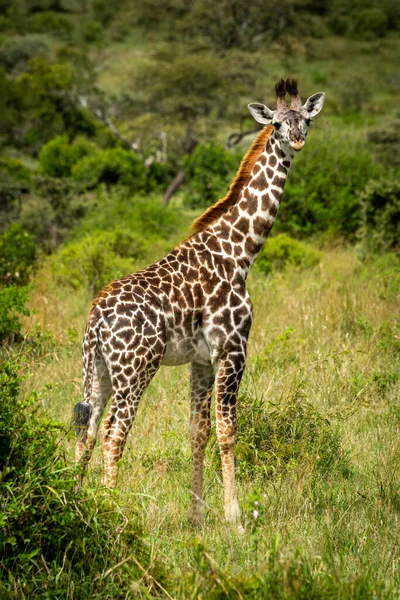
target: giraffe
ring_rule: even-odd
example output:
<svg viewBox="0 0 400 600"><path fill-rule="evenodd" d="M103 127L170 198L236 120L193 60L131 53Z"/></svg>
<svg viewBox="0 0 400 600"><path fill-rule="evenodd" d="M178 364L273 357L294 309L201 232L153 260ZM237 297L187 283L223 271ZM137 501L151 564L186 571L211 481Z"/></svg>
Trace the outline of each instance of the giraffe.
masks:
<svg viewBox="0 0 400 600"><path fill-rule="evenodd" d="M324 101L324 93L313 94L302 106L298 93L296 80L282 79L276 84L277 106L275 111L260 103L248 104L251 114L263 127L242 162L237 175L227 195L205 211L193 224L191 236L165 257L149 267L111 283L102 290L92 304L83 340L84 400L75 406L74 412L77 435L76 458L82 465L82 476L95 444L100 420L111 395L111 405L103 422L104 483L112 488L117 485L118 465L143 392L160 367L190 363L191 383L190 435L192 455L192 491L189 518L193 524L202 523L204 511L202 492L204 455L210 432L210 407L212 391L215 386L216 423L223 475L225 517L228 522L240 524L240 512L235 484L234 449L236 430L236 400L245 365L247 343L252 322L253 308L246 286L248 272L269 235L277 214L283 190L295 153L303 148L311 119L321 111ZM292 100L286 104L287 92Z"/></svg>

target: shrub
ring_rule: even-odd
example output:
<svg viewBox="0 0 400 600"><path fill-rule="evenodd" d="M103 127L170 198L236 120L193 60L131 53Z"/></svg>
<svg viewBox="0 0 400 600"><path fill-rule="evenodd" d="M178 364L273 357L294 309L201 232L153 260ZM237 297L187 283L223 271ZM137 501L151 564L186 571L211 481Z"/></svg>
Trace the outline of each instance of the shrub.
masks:
<svg viewBox="0 0 400 600"><path fill-rule="evenodd" d="M367 186L360 196L362 215L362 225L360 231L360 237L367 248L376 251L386 251L394 249L400 249L400 183L395 180L382 179L371 181Z"/></svg>
<svg viewBox="0 0 400 600"><path fill-rule="evenodd" d="M9 283L24 285L28 282L32 269L37 257L37 247L33 240L31 235L24 230L20 224L13 224L0 238L0 286Z"/></svg>
<svg viewBox="0 0 400 600"><path fill-rule="evenodd" d="M220 197L226 194L239 164L239 159L237 155L227 151L220 145L216 143L209 144L199 144L191 155L184 160L186 179L188 183L186 192L184 198L184 204L190 208L205 208L216 202Z"/></svg>
<svg viewBox="0 0 400 600"><path fill-rule="evenodd" d="M24 194L29 192L32 183L30 170L19 160L6 157L0 158L0 215L3 226L8 224L18 217L22 198Z"/></svg>
<svg viewBox="0 0 400 600"><path fill-rule="evenodd" d="M33 36L26 36L22 37L15 37L7 39L0 47L0 65L4 67L6 71L11 71L15 69L23 70L27 67L28 61L34 57L45 57L49 52L49 46L42 40Z"/></svg>
<svg viewBox="0 0 400 600"><path fill-rule="evenodd" d="M28 315L29 312L25 305L28 299L28 289L25 287L18 287L13 285L0 289L0 343L2 343L14 340L18 338L21 330L20 315Z"/></svg>
<svg viewBox="0 0 400 600"><path fill-rule="evenodd" d="M44 173L52 177L69 177L73 166L82 158L94 152L95 146L86 139L80 135L73 143L69 143L68 137L65 134L54 138L44 145L39 155L40 164Z"/></svg>
<svg viewBox="0 0 400 600"><path fill-rule="evenodd" d="M111 232L98 232L81 240L67 244L51 258L51 263L55 278L60 285L68 285L74 288L88 287L92 295L106 284L113 280L130 273L133 267L133 260L143 255L148 248L142 238L127 231L118 229Z"/></svg>
<svg viewBox="0 0 400 600"><path fill-rule="evenodd" d="M135 190L139 190L143 187L144 171L144 163L131 151L127 151L121 148L113 148L104 150L98 150L78 161L72 168L72 178L84 188L89 189L93 188L102 183L109 185L121 184Z"/></svg>
<svg viewBox="0 0 400 600"><path fill-rule="evenodd" d="M308 244L291 238L285 234L281 234L269 239L257 258L256 265L263 273L268 274L274 271L283 270L288 266L294 266L300 268L305 268L315 266L320 260L320 253Z"/></svg>
<svg viewBox="0 0 400 600"><path fill-rule="evenodd" d="M155 196L140 197L136 196L132 198L122 189L117 188L110 190L99 188L97 195L95 209L90 211L74 232L75 236L88 235L95 229L99 229L103 231L109 231L116 227L128 230L155 242L168 239L182 230L182 222L186 217L172 206L167 206L161 202L160 198Z"/></svg>
<svg viewBox="0 0 400 600"><path fill-rule="evenodd" d="M286 471L306 464L317 469L320 474L326 473L335 468L346 477L349 473L348 460L342 449L338 433L324 416L317 411L301 392L297 391L288 399L278 404L270 404L268 411L263 401L246 395L241 397L238 406L238 429L235 453L239 477L254 477L255 472L267 478L280 475ZM214 462L218 461L217 443L215 445Z"/></svg>
<svg viewBox="0 0 400 600"><path fill-rule="evenodd" d="M384 172L382 165L374 163L371 151L366 147L364 139L353 132L351 137L323 132L315 132L307 149L296 160L287 182L277 224L278 229L294 235L308 235L319 232L327 232L353 239L360 225L361 213L358 195L371 178L378 177Z"/></svg>
<svg viewBox="0 0 400 600"><path fill-rule="evenodd" d="M143 541L141 531L133 520L128 521L112 498L77 489L76 481L77 469L68 465L62 447L62 438L66 433L61 425L39 414L39 394L33 393L25 398L19 395L20 383L15 366L8 362L2 365L0 377L0 497L0 551L2 558L0 565L0 587L3 597L68 597L71 589L78 598L124 597L132 582L140 580L143 571L136 565L142 565L162 581L164 577L158 566L151 564L150 551ZM117 567L123 564L123 570Z"/></svg>
<svg viewBox="0 0 400 600"><path fill-rule="evenodd" d="M74 28L72 22L66 17L51 11L45 11L32 14L26 21L26 26L29 31L48 34L68 40L70 39Z"/></svg>
<svg viewBox="0 0 400 600"><path fill-rule="evenodd" d="M386 34L388 27L388 18L384 11L377 7L371 7L355 11L350 31L355 36L363 39L370 40L377 38L382 37Z"/></svg>
<svg viewBox="0 0 400 600"><path fill-rule="evenodd" d="M64 240L67 233L87 212L91 203L91 199L77 194L74 182L65 178L57 178L44 175L36 175L33 180L32 193L24 197L20 213L20 221L24 228L29 231L36 242L46 251L52 251Z"/></svg>

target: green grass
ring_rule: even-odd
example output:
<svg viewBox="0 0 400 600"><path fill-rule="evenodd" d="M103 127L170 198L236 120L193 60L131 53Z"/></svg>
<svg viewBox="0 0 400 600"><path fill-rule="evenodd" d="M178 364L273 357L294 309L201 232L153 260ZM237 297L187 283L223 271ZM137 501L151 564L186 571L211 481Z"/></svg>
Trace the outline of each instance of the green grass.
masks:
<svg viewBox="0 0 400 600"><path fill-rule="evenodd" d="M248 283L255 308L255 321L250 340L248 363L238 407L257 397L266 412L282 414L291 398L300 393L334 431L347 468L318 469L318 453L299 454L271 475L245 461L240 464L239 496L246 533L242 534L224 524L221 473L217 467L215 441L208 447L205 476L206 523L203 530L193 530L186 521L190 495L189 398L187 367L161 369L143 399L122 460L119 486L113 496L129 519L137 515L154 556L166 565L172 579L167 592L174 598L276 597L289 598L397 598L400 587L398 538L400 533L399 436L400 417L399 384L400 342L398 262L391 257L361 262L354 249L325 249L320 264L312 269L288 271L265 277L254 270ZM39 325L53 334L49 345L45 340L24 368L30 375L25 384L28 389L39 389L51 384L42 405L47 413L68 425L73 405L81 399L80 341L90 300L84 292L68 294L54 288L47 270L40 271L30 306L36 311L24 326ZM85 485L98 489L102 470L102 449L97 445ZM74 445L72 437L65 444L72 461ZM256 521L252 515L255 506L260 514ZM307 436L295 443L307 445ZM278 442L276 455L283 451Z"/></svg>

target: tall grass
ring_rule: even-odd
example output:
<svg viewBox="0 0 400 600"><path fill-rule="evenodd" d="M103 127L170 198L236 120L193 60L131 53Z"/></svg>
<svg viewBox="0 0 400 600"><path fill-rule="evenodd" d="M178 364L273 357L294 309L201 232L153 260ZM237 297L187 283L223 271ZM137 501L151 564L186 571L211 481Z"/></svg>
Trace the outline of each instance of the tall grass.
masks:
<svg viewBox="0 0 400 600"><path fill-rule="evenodd" d="M398 542L400 531L399 439L400 411L399 391L400 327L398 316L400 283L397 259L389 256L361 262L354 249L327 249L316 267L302 270L294 268L267 276L254 269L248 284L255 307L255 321L250 340L248 364L239 399L239 430L238 453L239 493L245 528L243 536L224 524L221 474L214 438L207 451L205 478L206 524L203 530L194 530L188 525L187 513L190 496L189 403L188 368L161 369L143 399L122 460L117 502L126 516L137 518L156 557L166 565L172 578L167 592L174 598L326 598L396 598L400 587ZM31 305L36 311L25 324L27 328L39 325L52 333L53 347L47 352L45 341L39 353L32 355L25 368L30 375L25 384L27 391L52 384L51 391L42 399L44 411L67 424L73 405L81 399L80 339L90 298L82 290L66 297L53 287L48 271L40 271ZM96 447L86 485L96 489L102 473L102 449ZM66 450L72 461L73 440L65 440Z"/></svg>

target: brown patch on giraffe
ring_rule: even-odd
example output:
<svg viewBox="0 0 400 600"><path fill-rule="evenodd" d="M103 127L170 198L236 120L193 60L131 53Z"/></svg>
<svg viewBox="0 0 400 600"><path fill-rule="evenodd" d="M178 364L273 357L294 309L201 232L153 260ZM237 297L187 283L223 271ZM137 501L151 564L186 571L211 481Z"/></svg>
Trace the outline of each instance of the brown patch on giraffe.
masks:
<svg viewBox="0 0 400 600"><path fill-rule="evenodd" d="M271 202L270 206L269 207L269 214L273 217L275 217L277 215L278 211L279 208L277 204Z"/></svg>
<svg viewBox="0 0 400 600"><path fill-rule="evenodd" d="M244 206L244 208L248 213L251 216L257 212L258 206L258 201L256 197L257 196L251 195Z"/></svg>
<svg viewBox="0 0 400 600"><path fill-rule="evenodd" d="M221 250L221 245L219 241L215 236L211 236L208 242L208 248L213 252L220 252Z"/></svg>
<svg viewBox="0 0 400 600"><path fill-rule="evenodd" d="M262 166L266 166L267 162L267 159L264 153L263 153L260 155L259 162Z"/></svg>
<svg viewBox="0 0 400 600"><path fill-rule="evenodd" d="M286 180L285 178L281 178L278 176L276 176L272 182L272 184L278 187L283 189Z"/></svg>
<svg viewBox="0 0 400 600"><path fill-rule="evenodd" d="M282 192L281 190L271 189L271 192L276 199L279 200L280 200L282 196Z"/></svg>
<svg viewBox="0 0 400 600"><path fill-rule="evenodd" d="M234 244L239 243L243 241L244 237L244 235L235 229L233 229L232 232L231 239Z"/></svg>
<svg viewBox="0 0 400 600"><path fill-rule="evenodd" d="M267 177L271 180L274 175L274 171L270 168L267 168L266 173L267 173Z"/></svg>
<svg viewBox="0 0 400 600"><path fill-rule="evenodd" d="M267 221L264 218L260 217L256 217L254 220L253 225L254 231L257 235L261 236L265 235L265 234L269 228Z"/></svg>
<svg viewBox="0 0 400 600"><path fill-rule="evenodd" d="M274 130L273 125L268 125L262 129L257 136L250 149L242 160L239 170L231 187L227 195L205 211L202 215L195 220L192 225L192 236L200 232L213 223L232 206L236 203L244 186L247 182L254 166L264 149L269 138Z"/></svg>
<svg viewBox="0 0 400 600"><path fill-rule="evenodd" d="M266 211L270 208L271 202L271 200L268 193L267 193L262 196L262 206L261 204L262 211Z"/></svg>
<svg viewBox="0 0 400 600"><path fill-rule="evenodd" d="M262 171L259 176L251 181L251 186L253 189L260 190L264 190L267 184L267 181L266 176L264 171Z"/></svg>
<svg viewBox="0 0 400 600"><path fill-rule="evenodd" d="M224 252L229 255L230 254L232 253L232 246L230 242L223 242L223 244L222 244Z"/></svg>
<svg viewBox="0 0 400 600"><path fill-rule="evenodd" d="M260 250L262 246L262 244L258 244L254 239L250 238L248 238L245 244L245 250L248 254L253 255L257 254Z"/></svg>
<svg viewBox="0 0 400 600"><path fill-rule="evenodd" d="M268 162L269 164L269 166L274 167L277 163L277 159L275 155L271 155Z"/></svg>
<svg viewBox="0 0 400 600"><path fill-rule="evenodd" d="M236 228L240 230L246 236L249 230L249 221L247 218L243 217L241 217L239 221L236 224Z"/></svg>
<svg viewBox="0 0 400 600"><path fill-rule="evenodd" d="M252 172L253 175L255 175L261 170L261 166L257 164L256 164L253 169Z"/></svg>
<svg viewBox="0 0 400 600"><path fill-rule="evenodd" d="M287 170L286 167L284 167L282 163L279 163L277 170L282 173L287 174Z"/></svg>

